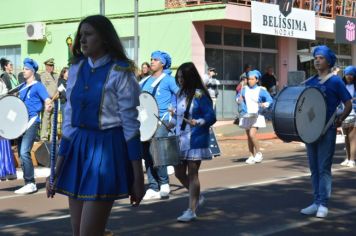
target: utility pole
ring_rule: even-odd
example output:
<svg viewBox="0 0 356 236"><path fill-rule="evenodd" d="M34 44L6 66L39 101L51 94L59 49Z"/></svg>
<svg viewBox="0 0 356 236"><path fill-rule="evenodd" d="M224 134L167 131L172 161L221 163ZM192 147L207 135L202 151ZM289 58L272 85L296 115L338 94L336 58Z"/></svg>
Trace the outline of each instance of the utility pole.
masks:
<svg viewBox="0 0 356 236"><path fill-rule="evenodd" d="M105 0L100 0L100 15L103 15L104 17L105 13Z"/></svg>
<svg viewBox="0 0 356 236"><path fill-rule="evenodd" d="M137 66L138 66L138 42L139 44L138 39L138 0L134 0L134 61Z"/></svg>

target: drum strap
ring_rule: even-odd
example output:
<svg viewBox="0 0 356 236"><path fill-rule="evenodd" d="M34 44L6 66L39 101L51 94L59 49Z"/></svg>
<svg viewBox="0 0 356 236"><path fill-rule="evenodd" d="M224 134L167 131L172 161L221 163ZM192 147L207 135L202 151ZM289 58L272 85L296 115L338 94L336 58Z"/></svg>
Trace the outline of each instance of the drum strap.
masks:
<svg viewBox="0 0 356 236"><path fill-rule="evenodd" d="M191 99L189 99L186 110L185 110L184 114L184 118L187 119L189 118L189 113L190 109L193 99L192 97ZM185 130L186 124L187 124L185 120L183 118L183 121L181 127L181 131Z"/></svg>
<svg viewBox="0 0 356 236"><path fill-rule="evenodd" d="M162 73L152 84L151 86L154 87L152 94L155 97L156 92L159 85L162 80L166 75L165 73ZM152 76L149 76L144 79L144 80L140 82L141 87L143 88L148 81L148 79Z"/></svg>
<svg viewBox="0 0 356 236"><path fill-rule="evenodd" d="M319 81L319 84L323 85L321 84L323 84L333 76L333 73L330 73L327 75ZM302 82L301 81L301 85L305 84L309 81L313 79L315 76L312 76L306 80Z"/></svg>

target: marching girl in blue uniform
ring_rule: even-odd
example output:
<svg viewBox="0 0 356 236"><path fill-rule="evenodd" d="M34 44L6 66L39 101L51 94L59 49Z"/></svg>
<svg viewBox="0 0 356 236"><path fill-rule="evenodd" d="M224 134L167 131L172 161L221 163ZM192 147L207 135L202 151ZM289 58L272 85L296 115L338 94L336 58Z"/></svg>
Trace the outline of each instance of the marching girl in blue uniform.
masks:
<svg viewBox="0 0 356 236"><path fill-rule="evenodd" d="M176 75L176 81L181 86L175 102L173 100L173 106L175 109L175 113L176 133L180 138L180 155L182 161L180 165L175 166L175 174L184 187L188 189L189 193L189 207L181 216L177 218L178 221L187 222L196 219L196 210L198 206L203 204L204 198L200 193L200 183L198 173L202 160L208 160L212 159L212 155L209 146L210 137L209 133L209 129L216 121L212 100L194 64L190 62L181 65L178 69Z"/></svg>
<svg viewBox="0 0 356 236"><path fill-rule="evenodd" d="M63 125L63 136L60 145L56 169L56 188L52 190L47 182L48 197L53 197L54 191L68 196L73 235L104 235L105 228L114 200L131 196L131 203L138 205L143 197L144 186L141 159L141 150L138 115L138 111L140 88L135 78L133 63L127 57L121 42L112 24L106 17L99 15L86 17L79 25L76 38L73 47L74 62L70 68L67 85L67 104L65 110L65 119Z"/></svg>
<svg viewBox="0 0 356 236"><path fill-rule="evenodd" d="M252 70L247 73L247 86L242 87L241 93L237 95L237 101L242 108L240 114L241 118L239 124L240 127L245 129L248 139L247 139L250 156L246 161L247 164L251 164L260 163L263 159L258 140L256 136L258 129L266 127L266 124L264 116L260 114L262 109L268 108L272 104L273 100L267 90L263 87L257 84L261 77L261 73L257 70Z"/></svg>
<svg viewBox="0 0 356 236"><path fill-rule="evenodd" d="M356 114L356 66L347 66L344 71L344 76L343 80L345 84L347 90L352 97L352 106L353 108L348 116L342 126L345 137L345 143L347 154L346 158L341 164L342 166L355 167L356 151L356 118L355 120Z"/></svg>
<svg viewBox="0 0 356 236"><path fill-rule="evenodd" d="M12 180L17 178L16 174L16 170L15 166L13 153L11 147L10 141L2 138L1 136L0 139L0 178L1 182L7 180L5 179ZM0 79L0 97L7 94L8 90L5 83L1 77Z"/></svg>

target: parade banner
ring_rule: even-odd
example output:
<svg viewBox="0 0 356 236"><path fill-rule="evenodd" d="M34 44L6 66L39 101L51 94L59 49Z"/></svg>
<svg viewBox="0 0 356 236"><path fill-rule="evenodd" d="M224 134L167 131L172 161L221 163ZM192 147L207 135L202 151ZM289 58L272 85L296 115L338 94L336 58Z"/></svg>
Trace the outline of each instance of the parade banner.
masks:
<svg viewBox="0 0 356 236"><path fill-rule="evenodd" d="M349 18L340 16L336 16L335 23L335 43L340 44L356 44L355 35L356 19L354 18Z"/></svg>
<svg viewBox="0 0 356 236"><path fill-rule="evenodd" d="M283 0L280 5L257 2L258 1L251 1L251 32L256 33L264 34L287 37L315 40L315 13L314 11L298 9L299 8L292 8L293 1L289 0Z"/></svg>

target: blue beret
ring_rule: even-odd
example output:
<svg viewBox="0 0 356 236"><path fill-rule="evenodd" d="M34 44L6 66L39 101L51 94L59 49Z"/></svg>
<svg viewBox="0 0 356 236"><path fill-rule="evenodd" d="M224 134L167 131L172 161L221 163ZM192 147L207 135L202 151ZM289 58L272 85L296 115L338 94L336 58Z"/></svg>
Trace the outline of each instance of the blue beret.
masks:
<svg viewBox="0 0 356 236"><path fill-rule="evenodd" d="M321 45L316 47L315 46L313 53L313 57L316 57L318 55L322 55L327 60L329 64L329 68L333 67L335 63L337 58L336 57L334 52L329 48L325 45Z"/></svg>
<svg viewBox="0 0 356 236"><path fill-rule="evenodd" d="M351 75L355 77L356 77L356 67L352 66L347 66L344 70L344 75Z"/></svg>
<svg viewBox="0 0 356 236"><path fill-rule="evenodd" d="M35 72L36 73L38 69L38 65L37 62L30 58L25 58L23 64L25 65L23 66Z"/></svg>
<svg viewBox="0 0 356 236"><path fill-rule="evenodd" d="M252 76L256 78L258 81L260 79L262 75L261 74L258 70L251 70L253 71L249 71L247 74L247 77L252 77Z"/></svg>
<svg viewBox="0 0 356 236"><path fill-rule="evenodd" d="M155 51L151 54L151 58L154 59L161 61L161 62L164 66L163 69L169 69L171 66L171 58L169 54L165 52L161 51Z"/></svg>

